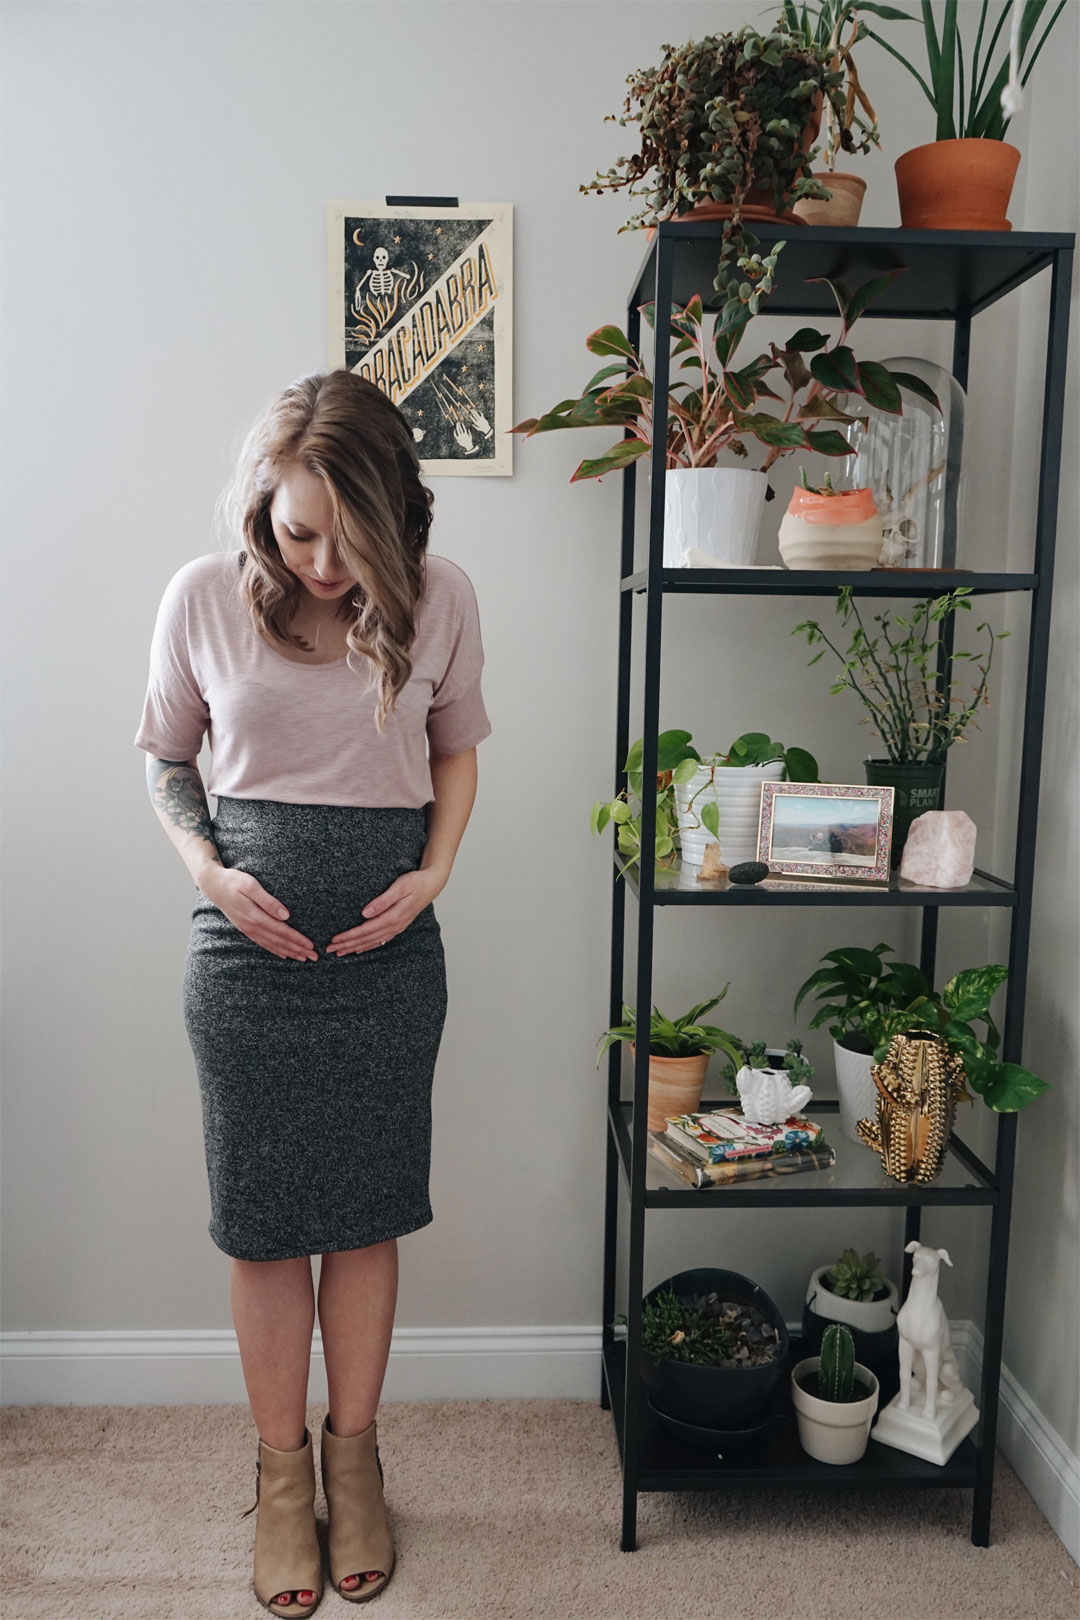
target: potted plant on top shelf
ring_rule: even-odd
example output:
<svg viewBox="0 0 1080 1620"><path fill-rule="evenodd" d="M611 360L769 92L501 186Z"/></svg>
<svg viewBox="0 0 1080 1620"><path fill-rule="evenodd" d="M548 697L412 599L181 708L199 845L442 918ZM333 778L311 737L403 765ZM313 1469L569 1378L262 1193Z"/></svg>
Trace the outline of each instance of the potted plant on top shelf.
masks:
<svg viewBox="0 0 1080 1620"><path fill-rule="evenodd" d="M1059 1L1024 64L1047 7L1047 0L1008 0L988 34L988 0L982 0L975 26L973 3L962 10L976 28L974 40L965 51L957 0L945 0L939 34L931 6L924 0L921 17L926 48L927 78L879 32L867 33L912 74L936 115L936 140L902 153L895 166L902 224L905 228L1004 231L1012 229L1006 213L1021 152L1003 139L1038 57L1066 0ZM888 21L919 21L909 11L859 0L860 9ZM994 53L1007 21L1009 26L1004 57L993 67Z"/></svg>
<svg viewBox="0 0 1080 1620"><path fill-rule="evenodd" d="M894 786L895 794L891 861L898 865L912 819L926 811L940 808L946 750L965 739L968 726L977 726L976 713L989 704L988 683L995 641L1006 638L1008 631L994 632L988 622L980 622L975 632L987 634L987 647L981 656L965 650L946 650L941 631L948 617L971 609L970 588L961 586L936 598L917 602L907 616L888 608L872 616L876 634L867 629L849 585L838 588L836 610L845 628L854 621L847 650L838 648L815 619L802 621L791 633L804 633L808 644L825 643L810 661L813 666L829 649L842 665L829 691L835 695L851 689L866 708L864 719L884 744L887 757L865 759L866 780L870 786ZM957 669L969 661L974 662L980 678L973 684L962 682Z"/></svg>
<svg viewBox="0 0 1080 1620"><path fill-rule="evenodd" d="M673 354L693 376L669 382L665 451L664 566L748 565L753 561L764 504L770 492L767 472L778 458L796 449L832 456L851 456L851 444L837 428L864 420L849 409L852 394L887 413L902 415L902 387L938 405L936 395L920 377L856 358L848 342L853 324L904 270L892 269L851 291L839 281L829 281L843 322L835 342L813 328L799 328L781 348L774 344L747 364L733 364L746 327L773 286L776 259L784 244L778 242L768 256L739 259L748 280L736 288L717 317L710 342L703 332L704 307L698 295L672 314ZM654 386L639 355L621 328L605 324L587 337L589 351L611 360L589 380L579 397L564 399L539 418L527 418L509 430L527 437L541 432L607 426L629 432L600 457L581 461L570 482L620 470L653 450ZM745 461L754 442L767 447L761 470L723 465L726 452ZM651 326L656 326L653 302L639 306ZM775 371L786 395L776 391L769 380ZM777 411L759 409L761 401L777 401Z"/></svg>
<svg viewBox="0 0 1080 1620"><path fill-rule="evenodd" d="M852 53L856 44L867 36L867 26L858 16L859 0L820 0L820 4L796 6L795 0L782 0L779 16L791 34L805 44L827 50L831 69L844 75L844 109L839 114L831 98L823 101L825 170L812 172L812 179L819 181L829 194L826 198L803 197L793 205L793 212L804 224L837 227L857 225L867 184L858 174L835 171L837 156L864 153L880 143L876 114L861 83Z"/></svg>
<svg viewBox="0 0 1080 1620"><path fill-rule="evenodd" d="M603 122L640 124L640 149L579 188L584 193L629 187L629 196L646 196L648 204L619 230L651 227L670 219L721 219L725 221L715 290L724 291L726 268L755 242L742 228L742 221L789 219L792 205L802 198L828 195L820 181L811 177L810 168L824 103L841 120L846 107L845 74L828 45L793 32L782 19L765 35L749 25L678 46L664 45L661 65L631 72L622 116L608 115Z"/></svg>

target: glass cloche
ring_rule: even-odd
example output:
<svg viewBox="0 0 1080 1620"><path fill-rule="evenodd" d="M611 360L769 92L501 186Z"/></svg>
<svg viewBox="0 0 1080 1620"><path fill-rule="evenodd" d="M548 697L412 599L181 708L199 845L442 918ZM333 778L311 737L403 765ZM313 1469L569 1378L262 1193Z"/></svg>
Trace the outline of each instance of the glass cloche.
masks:
<svg viewBox="0 0 1080 1620"><path fill-rule="evenodd" d="M957 542L962 530L963 485L961 475L966 395L958 382L943 367L921 358L906 356L887 359L882 363L891 371L908 372L920 378L933 390L941 404L941 411L909 389L902 389L903 414L898 416L867 405L864 399L850 394L842 408L867 420L841 428L854 452L843 464L851 487L870 487L883 520L884 538L880 566L928 569L957 567Z"/></svg>

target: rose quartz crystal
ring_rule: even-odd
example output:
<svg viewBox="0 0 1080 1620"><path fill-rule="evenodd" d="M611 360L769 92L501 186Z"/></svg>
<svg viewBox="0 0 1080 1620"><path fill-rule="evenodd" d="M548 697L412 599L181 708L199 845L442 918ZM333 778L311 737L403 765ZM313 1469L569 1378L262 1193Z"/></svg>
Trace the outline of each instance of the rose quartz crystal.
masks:
<svg viewBox="0 0 1080 1620"><path fill-rule="evenodd" d="M900 877L917 885L943 888L958 888L970 882L974 868L976 825L964 811L926 811L911 822L900 864Z"/></svg>

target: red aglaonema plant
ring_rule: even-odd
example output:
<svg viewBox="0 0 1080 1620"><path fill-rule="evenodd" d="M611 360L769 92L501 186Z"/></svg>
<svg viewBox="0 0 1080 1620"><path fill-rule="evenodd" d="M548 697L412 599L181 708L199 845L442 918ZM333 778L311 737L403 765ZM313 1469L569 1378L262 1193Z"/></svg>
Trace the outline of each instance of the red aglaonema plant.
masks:
<svg viewBox="0 0 1080 1620"><path fill-rule="evenodd" d="M710 340L703 330L704 309L699 294L672 312L672 360L682 355L680 368L700 372L700 378L670 380L665 461L666 468L712 468L725 450L746 458L750 438L767 446L762 471L791 450L814 451L829 456L849 456L854 452L838 427L863 419L851 410L852 397L891 414L902 414L901 388L910 389L940 408L935 394L921 378L855 357L848 340L857 318L904 272L901 266L869 280L852 292L840 281L819 277L831 287L843 323L835 343L814 328L799 328L781 348L775 344L740 368L733 363L745 329L772 285L779 242L764 260L754 253L738 260L747 279L718 312ZM581 461L570 482L616 472L652 449L653 385L637 352L621 328L606 324L589 335L585 344L593 354L614 358L591 378L578 398L565 399L540 418L528 418L509 430L524 436L560 429L618 425L631 433L599 457ZM638 306L655 331L655 303ZM782 410L759 409L762 400L775 401Z"/></svg>

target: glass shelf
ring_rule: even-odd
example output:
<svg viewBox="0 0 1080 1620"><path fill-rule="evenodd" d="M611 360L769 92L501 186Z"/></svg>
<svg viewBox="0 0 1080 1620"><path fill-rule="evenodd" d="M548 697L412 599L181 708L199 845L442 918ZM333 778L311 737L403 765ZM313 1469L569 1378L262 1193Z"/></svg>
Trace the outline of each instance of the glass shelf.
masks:
<svg viewBox="0 0 1080 1620"><path fill-rule="evenodd" d="M1016 906L1017 890L1005 881L977 868L970 883L962 888L942 889L917 886L893 874L887 887L806 879L769 878L756 885L736 885L723 880L697 881L698 867L683 867L681 861L671 868L655 871L653 905L680 904L774 906L778 905L903 906L935 907L948 906ZM637 899L641 897L636 865L628 870L619 852L614 850L614 862Z"/></svg>
<svg viewBox="0 0 1080 1620"><path fill-rule="evenodd" d="M823 1126L826 1141L836 1152L836 1164L829 1170L816 1170L698 1189L689 1186L646 1151L645 1204L653 1208L718 1208L808 1205L829 1206L992 1205L998 1200L994 1177L954 1132L942 1170L932 1184L900 1183L885 1174L878 1155L862 1144L850 1141L841 1130L837 1102L832 1099L811 1100L806 1116ZM609 1115L626 1187L629 1192L634 1104L623 1099ZM730 1097L718 1100L702 1100L698 1112L733 1105ZM959 1121L967 1118L961 1107Z"/></svg>
<svg viewBox="0 0 1080 1620"><path fill-rule="evenodd" d="M829 286L809 283L809 277L841 278L850 288L899 265L907 269L859 318L953 319L975 314L1051 264L1057 252L1073 247L1073 234L815 227L792 223L753 223L752 230L764 255L778 239L786 243L779 260L777 281L763 308L769 315L836 315L836 304ZM662 222L641 259L629 301L632 305L655 297L656 250L661 236L673 238L672 298L683 307L696 292L707 310L717 308L722 298L713 287L720 249L723 221Z"/></svg>
<svg viewBox="0 0 1080 1620"><path fill-rule="evenodd" d="M727 1458L686 1445L663 1424L648 1404L646 1389L642 1385L637 1484L639 1490L716 1490L726 1486L798 1486L950 1488L976 1486L979 1481L979 1452L974 1437L981 1433L981 1424L944 1465L936 1465L870 1439L862 1460L854 1464L840 1465L818 1462L801 1449L790 1392L790 1377L785 1373L774 1419L746 1455ZM622 1337L603 1348L602 1361L622 1460L624 1448L626 1342ZM787 1368L794 1366L804 1353L801 1340L791 1337ZM880 1405L887 1403L899 1383L882 1381Z"/></svg>
<svg viewBox="0 0 1080 1620"><path fill-rule="evenodd" d="M665 594L684 594L832 596L840 586L850 586L855 596L912 598L935 597L962 586L976 594L1034 591L1039 578L1033 573L981 573L959 570L875 569L855 571L791 570L780 568L686 568L664 567L661 571L661 588ZM647 588L647 570L641 569L621 579L621 588L641 595Z"/></svg>

